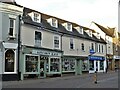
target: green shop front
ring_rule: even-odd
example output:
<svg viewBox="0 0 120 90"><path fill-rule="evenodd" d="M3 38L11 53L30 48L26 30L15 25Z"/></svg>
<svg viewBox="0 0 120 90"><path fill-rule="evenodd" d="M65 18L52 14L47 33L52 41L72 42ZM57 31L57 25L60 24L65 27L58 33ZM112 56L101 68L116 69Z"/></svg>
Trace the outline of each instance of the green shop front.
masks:
<svg viewBox="0 0 120 90"><path fill-rule="evenodd" d="M65 54L62 58L62 74L67 74L65 73L69 74L72 73L76 75L80 75L85 72L88 72L89 70L89 66L88 68L89 64L89 61L87 57L77 56L67 56Z"/></svg>
<svg viewBox="0 0 120 90"><path fill-rule="evenodd" d="M36 48L24 46L22 48L20 63L19 67L20 67L21 76L21 80L24 80L24 78L44 78L48 76L54 75L58 74L56 75L62 75L61 65L61 61L62 51L49 49L41 48Z"/></svg>

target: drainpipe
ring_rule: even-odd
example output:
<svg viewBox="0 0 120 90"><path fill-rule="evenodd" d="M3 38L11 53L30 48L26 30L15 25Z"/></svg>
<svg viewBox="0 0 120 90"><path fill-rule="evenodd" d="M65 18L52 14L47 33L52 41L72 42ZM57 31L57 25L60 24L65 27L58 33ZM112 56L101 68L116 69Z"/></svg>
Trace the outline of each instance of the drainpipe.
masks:
<svg viewBox="0 0 120 90"><path fill-rule="evenodd" d="M106 74L109 68L109 63L107 53L108 49L107 48L108 43L106 42L105 48L106 50L106 58L105 56L106 60L105 58L106 61L105 66L106 64L105 70ZM105 36L105 41L107 41L106 37L106 33Z"/></svg>
<svg viewBox="0 0 120 90"><path fill-rule="evenodd" d="M19 21L18 26L19 24L18 29L18 64L17 62L18 68L17 67L18 76L18 80L19 82L20 78L21 73L19 69L19 65L20 57L20 44L21 44L20 40L20 36L21 30L20 32L21 28L21 15L19 15Z"/></svg>
<svg viewBox="0 0 120 90"><path fill-rule="evenodd" d="M61 61L61 78L62 76L62 64L63 54L62 52ZM62 34L61 37L61 52L63 50L62 47L62 38L64 34Z"/></svg>

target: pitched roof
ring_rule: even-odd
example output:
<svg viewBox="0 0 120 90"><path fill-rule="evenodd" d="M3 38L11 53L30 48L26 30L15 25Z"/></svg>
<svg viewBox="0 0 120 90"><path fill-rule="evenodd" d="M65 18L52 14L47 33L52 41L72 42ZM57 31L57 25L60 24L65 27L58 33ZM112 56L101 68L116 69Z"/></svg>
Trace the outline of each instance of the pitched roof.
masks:
<svg viewBox="0 0 120 90"><path fill-rule="evenodd" d="M0 0L0 2L13 5L21 7L24 7L22 6L18 4L17 4L15 0Z"/></svg>
<svg viewBox="0 0 120 90"><path fill-rule="evenodd" d="M27 8L24 7L23 19L24 23L36 26L41 27L45 28L44 29L56 32L66 35L69 35L73 37L77 37L86 39L98 42L102 43L106 43L94 37L91 37L84 31L84 34L80 34L75 28L72 28L73 31L71 32L66 30L64 26L60 23L59 24L58 22L58 28L53 27L47 22L46 17L48 20L47 15L41 13L37 11ZM33 12L34 12L34 11L39 13L42 14L42 18L41 23L37 23L33 21L32 20L30 16L29 17L28 13ZM83 27L84 30L90 30L93 32L96 32L94 30L86 27L80 26ZM59 22L59 19L61 21L63 20L58 18L57 17L58 21ZM77 24L73 23L71 23L75 25L73 26L77 26ZM65 22L64 19L63 22ZM49 14L48 16L50 17Z"/></svg>
<svg viewBox="0 0 120 90"><path fill-rule="evenodd" d="M99 27L104 33L107 33L105 34L111 37L115 36L114 35L114 29L116 28L109 28L111 27L106 28L101 25L97 24L98 23L92 22Z"/></svg>

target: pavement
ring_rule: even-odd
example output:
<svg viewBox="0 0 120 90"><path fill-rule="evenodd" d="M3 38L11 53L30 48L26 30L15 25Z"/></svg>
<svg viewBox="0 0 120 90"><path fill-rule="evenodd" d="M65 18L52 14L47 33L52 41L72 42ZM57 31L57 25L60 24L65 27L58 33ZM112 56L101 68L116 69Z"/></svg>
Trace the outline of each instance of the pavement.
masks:
<svg viewBox="0 0 120 90"><path fill-rule="evenodd" d="M87 74L77 75L73 75L58 77L51 78L39 79L29 79L21 81L3 81L2 83L2 87L5 88L118 88L118 72L112 71L107 72L109 73L97 73L97 84L94 83L94 74Z"/></svg>

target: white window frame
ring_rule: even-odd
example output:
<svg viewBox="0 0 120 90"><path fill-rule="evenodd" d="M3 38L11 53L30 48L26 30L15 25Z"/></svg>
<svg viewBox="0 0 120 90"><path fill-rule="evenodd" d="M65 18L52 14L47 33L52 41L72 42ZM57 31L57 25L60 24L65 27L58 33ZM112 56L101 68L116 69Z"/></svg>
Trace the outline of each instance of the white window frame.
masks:
<svg viewBox="0 0 120 90"><path fill-rule="evenodd" d="M99 47L98 50L99 48L99 53L101 53L101 45L99 43Z"/></svg>
<svg viewBox="0 0 120 90"><path fill-rule="evenodd" d="M34 45L38 47L41 47L42 45L42 32L38 31L35 31L34 34L35 36L35 32L41 33L41 36L40 45L36 44L36 39L34 39L35 41L34 42L35 44Z"/></svg>
<svg viewBox="0 0 120 90"><path fill-rule="evenodd" d="M3 74L17 74L17 62L16 57L17 59L16 54L16 50L10 49L6 49L4 52L4 62L3 60L4 63ZM8 50L13 50L15 56L14 59L14 72L5 72L5 54L7 51Z"/></svg>
<svg viewBox="0 0 120 90"><path fill-rule="evenodd" d="M72 24L68 22L62 24L65 28L67 31L71 31L72 33ZM70 29L68 28L69 26L70 24Z"/></svg>
<svg viewBox="0 0 120 90"><path fill-rule="evenodd" d="M67 23L66 29L69 31L72 31L72 24L71 23Z"/></svg>
<svg viewBox="0 0 120 90"><path fill-rule="evenodd" d="M34 15L33 19L34 17L34 21L40 23L40 14L35 12L34 12L33 16ZM35 17L36 16L38 17Z"/></svg>
<svg viewBox="0 0 120 90"><path fill-rule="evenodd" d="M15 19L10 17L9 20L9 25L8 34L10 38L15 38L15 22L16 20ZM10 35L10 28L14 29L13 30L12 32L14 32L12 34L14 35ZM13 27L10 26L11 22L10 20L13 20Z"/></svg>
<svg viewBox="0 0 120 90"><path fill-rule="evenodd" d="M58 27L58 23L57 19L53 18L52 19L51 25L56 28Z"/></svg>
<svg viewBox="0 0 120 90"><path fill-rule="evenodd" d="M85 51L85 44L86 43L81 43L81 50L84 51ZM84 50L82 50L82 44L84 45Z"/></svg>
<svg viewBox="0 0 120 90"><path fill-rule="evenodd" d="M91 43L91 49L93 49L95 52L94 43ZM93 46L92 46L93 45ZM93 48L92 47L93 47Z"/></svg>
<svg viewBox="0 0 120 90"><path fill-rule="evenodd" d="M74 40L73 38L70 38L69 44L69 48L70 50L74 50L75 49L75 45ZM73 44L73 49L71 49L71 39Z"/></svg>
<svg viewBox="0 0 120 90"><path fill-rule="evenodd" d="M23 59L24 63L23 61L24 65L23 63L24 67L23 65L24 73L28 74L27 73L29 74L30 73L34 74L35 73L35 74L38 73L39 74L40 61L40 59L39 55L26 54L24 56L24 61ZM30 72L26 72L26 56L37 56L38 58L38 72Z"/></svg>
<svg viewBox="0 0 120 90"><path fill-rule="evenodd" d="M92 37L92 31L90 29L89 32L90 37Z"/></svg>
<svg viewBox="0 0 120 90"><path fill-rule="evenodd" d="M47 18L47 22L53 27L58 28L58 20L55 18L49 18L48 20Z"/></svg>
<svg viewBox="0 0 120 90"><path fill-rule="evenodd" d="M54 49L60 49L60 36L56 35L54 35L53 38L53 45ZM55 43L54 40L55 42L55 37L57 37L59 41L59 47L55 47Z"/></svg>
<svg viewBox="0 0 120 90"><path fill-rule="evenodd" d="M104 53L104 45L102 45L101 48L101 52Z"/></svg>
<svg viewBox="0 0 120 90"><path fill-rule="evenodd" d="M81 34L83 34L83 28L78 26L79 27L75 27L76 30Z"/></svg>
<svg viewBox="0 0 120 90"><path fill-rule="evenodd" d="M82 33L83 35L83 28L81 26L79 31L81 35Z"/></svg>
<svg viewBox="0 0 120 90"><path fill-rule="evenodd" d="M31 16L32 19L34 22L41 23L41 14L37 12L32 12L27 15ZM35 20L35 17L34 17L36 13L38 16L37 19ZM37 21L36 21L37 20Z"/></svg>

